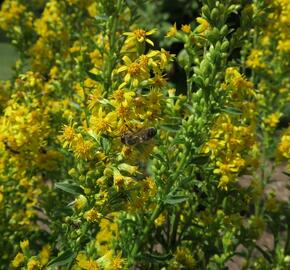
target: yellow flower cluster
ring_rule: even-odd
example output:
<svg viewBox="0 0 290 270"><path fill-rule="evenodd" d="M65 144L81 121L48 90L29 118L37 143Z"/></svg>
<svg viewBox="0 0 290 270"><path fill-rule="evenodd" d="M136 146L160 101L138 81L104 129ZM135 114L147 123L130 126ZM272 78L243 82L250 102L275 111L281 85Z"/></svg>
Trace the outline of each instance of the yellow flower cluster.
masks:
<svg viewBox="0 0 290 270"><path fill-rule="evenodd" d="M18 268L26 261L27 263L27 269L34 270L41 269L47 264L50 257L51 249L50 245L48 244L44 245L37 256L30 257L28 256L29 252L29 240L25 240L20 242L20 245L22 252L18 252L14 259L13 258L12 265L13 267Z"/></svg>
<svg viewBox="0 0 290 270"><path fill-rule="evenodd" d="M288 127L288 128L283 134L281 137L281 140L278 146L278 150L280 154L281 155L285 158L289 160L290 160L290 127Z"/></svg>
<svg viewBox="0 0 290 270"><path fill-rule="evenodd" d="M26 7L15 0L10 0L12 1L5 1L2 5L2 7L0 13L0 28L6 31L12 26L10 25L15 25L19 24L22 18L22 14L26 11Z"/></svg>
<svg viewBox="0 0 290 270"><path fill-rule="evenodd" d="M234 68L228 68L226 71L225 82L222 87L226 93L228 101L227 102L228 110L218 116L211 131L211 139L204 145L203 152L205 153L209 153L216 166L214 173L220 175L220 178L218 186L223 189L227 190L230 183L235 182L240 171L249 166L254 166L257 161L257 142L255 136L255 130L256 126L255 119L255 95L252 87L254 86L248 81ZM231 111L230 108L234 108L239 111Z"/></svg>

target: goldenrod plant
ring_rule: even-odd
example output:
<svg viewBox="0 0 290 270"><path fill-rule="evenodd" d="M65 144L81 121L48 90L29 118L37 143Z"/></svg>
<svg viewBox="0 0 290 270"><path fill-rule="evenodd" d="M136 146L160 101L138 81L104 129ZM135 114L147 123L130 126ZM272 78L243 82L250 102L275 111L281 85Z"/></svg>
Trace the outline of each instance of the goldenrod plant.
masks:
<svg viewBox="0 0 290 270"><path fill-rule="evenodd" d="M40 1L4 0L0 12L0 27L20 53L10 80L0 82L0 251L0 269L70 269L107 270L130 269L227 269L232 262L240 265L241 269L290 269L290 226L289 195L282 200L271 186L278 167L285 182L285 191L289 185L290 129L280 119L286 119L290 98L290 2L286 0L218 1L189 1L185 6L192 9L190 21L168 23L166 13L162 13L162 1L134 0L44 0ZM270 234L273 240L272 247L265 248L259 241L265 233ZM173 79L176 69L181 69L183 73L180 84ZM180 50L173 50L173 44L179 44Z"/></svg>

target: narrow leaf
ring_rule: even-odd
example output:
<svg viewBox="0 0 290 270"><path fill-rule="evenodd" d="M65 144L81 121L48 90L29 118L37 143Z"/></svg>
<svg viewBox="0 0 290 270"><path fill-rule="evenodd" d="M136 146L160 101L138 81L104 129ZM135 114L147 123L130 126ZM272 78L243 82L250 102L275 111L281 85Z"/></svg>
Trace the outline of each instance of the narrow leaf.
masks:
<svg viewBox="0 0 290 270"><path fill-rule="evenodd" d="M79 186L75 184L65 183L67 182L58 182L60 183L55 183L55 187L64 191L68 193L75 194L73 195L83 194L84 196L84 190Z"/></svg>
<svg viewBox="0 0 290 270"><path fill-rule="evenodd" d="M165 125L160 125L161 128L167 131L176 133L179 129L179 126L172 124L163 124Z"/></svg>
<svg viewBox="0 0 290 270"><path fill-rule="evenodd" d="M181 203L187 200L188 200L188 196L180 195L170 195L165 199L164 203L166 204L170 204L172 205Z"/></svg>
<svg viewBox="0 0 290 270"><path fill-rule="evenodd" d="M231 107L228 107L220 109L220 111L235 115L241 115L242 113L241 111L235 108Z"/></svg>
<svg viewBox="0 0 290 270"><path fill-rule="evenodd" d="M198 165L202 165L207 163L209 159L209 156L207 155L196 155L197 156L193 156L191 159L191 163L193 163Z"/></svg>
<svg viewBox="0 0 290 270"><path fill-rule="evenodd" d="M149 253L147 253L143 256L146 258L150 260L150 259L154 261L162 262L167 260L171 258L173 256L170 253L162 255Z"/></svg>
<svg viewBox="0 0 290 270"><path fill-rule="evenodd" d="M69 263L74 259L75 255L74 251L73 253L70 249L68 250L67 250L57 257L51 260L46 266L47 267L52 267L61 266L65 265Z"/></svg>
<svg viewBox="0 0 290 270"><path fill-rule="evenodd" d="M187 103L184 104L184 105L191 113L195 113L194 108L193 110L192 106Z"/></svg>
<svg viewBox="0 0 290 270"><path fill-rule="evenodd" d="M90 79L91 79L95 81L103 81L103 79L101 75L98 75L93 73L89 71L86 72Z"/></svg>

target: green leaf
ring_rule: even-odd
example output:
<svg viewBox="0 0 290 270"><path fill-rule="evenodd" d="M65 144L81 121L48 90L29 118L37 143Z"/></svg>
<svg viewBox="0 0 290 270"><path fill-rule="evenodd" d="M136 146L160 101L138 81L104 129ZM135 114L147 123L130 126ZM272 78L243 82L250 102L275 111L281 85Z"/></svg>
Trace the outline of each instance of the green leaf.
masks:
<svg viewBox="0 0 290 270"><path fill-rule="evenodd" d="M220 111L235 115L241 115L242 113L241 111L235 108L231 107L227 107L225 108L221 108Z"/></svg>
<svg viewBox="0 0 290 270"><path fill-rule="evenodd" d="M191 159L191 163L193 163L198 165L202 165L207 163L209 159L209 156L207 155L196 155L197 156L193 156Z"/></svg>
<svg viewBox="0 0 290 270"><path fill-rule="evenodd" d="M106 138L104 137L106 136L102 136L100 142L101 146L106 154L109 153L110 149L111 149L111 145L110 141Z"/></svg>
<svg viewBox="0 0 290 270"><path fill-rule="evenodd" d="M88 133L98 144L100 144L99 137L93 130L89 130Z"/></svg>
<svg viewBox="0 0 290 270"><path fill-rule="evenodd" d="M171 253L168 253L163 255L146 253L145 255L144 253L144 257L147 259L160 262L163 262L171 258L172 257Z"/></svg>
<svg viewBox="0 0 290 270"><path fill-rule="evenodd" d="M156 159L160 161L166 166L168 166L168 163L166 158L165 160L166 156L165 158L161 155L158 153L154 153L152 156Z"/></svg>
<svg viewBox="0 0 290 270"><path fill-rule="evenodd" d="M55 187L64 191L68 193L70 193L75 195L82 194L84 195L84 190L79 186L75 184L72 184L64 182L57 182L59 183L55 183Z"/></svg>
<svg viewBox="0 0 290 270"><path fill-rule="evenodd" d="M176 133L179 129L179 126L175 124L163 124L165 125L160 125L161 128L167 131Z"/></svg>
<svg viewBox="0 0 290 270"><path fill-rule="evenodd" d="M195 112L192 106L187 103L184 103L184 105L191 113L195 113Z"/></svg>
<svg viewBox="0 0 290 270"><path fill-rule="evenodd" d="M202 88L204 85L204 81L202 77L198 75L196 75L193 80L194 83L200 88Z"/></svg>
<svg viewBox="0 0 290 270"><path fill-rule="evenodd" d="M103 79L101 75L98 75L93 73L89 71L86 72L90 79L91 79L95 81L101 81L99 82L103 81Z"/></svg>
<svg viewBox="0 0 290 270"><path fill-rule="evenodd" d="M290 173L286 172L283 172L283 174L284 174L289 177L290 177Z"/></svg>
<svg viewBox="0 0 290 270"><path fill-rule="evenodd" d="M102 98L103 99L99 99L99 103L103 105L112 108L110 109L115 109L115 108L108 99Z"/></svg>
<svg viewBox="0 0 290 270"><path fill-rule="evenodd" d="M62 266L67 264L71 262L74 258L76 254L69 249L70 250L67 250L57 257L48 262L49 263L45 266L47 267L51 267Z"/></svg>
<svg viewBox="0 0 290 270"><path fill-rule="evenodd" d="M168 195L164 202L166 204L170 204L172 205L181 203L187 200L188 200L188 196L180 195Z"/></svg>
<svg viewBox="0 0 290 270"><path fill-rule="evenodd" d="M93 17L98 21L107 21L109 19L108 16L104 15L100 15Z"/></svg>
<svg viewBox="0 0 290 270"><path fill-rule="evenodd" d="M177 145L181 144L185 144L185 142L184 138L177 137L173 139L175 140L172 141L172 144Z"/></svg>
<svg viewBox="0 0 290 270"><path fill-rule="evenodd" d="M74 102L70 102L70 104L71 106L79 111L82 111L82 109L78 103Z"/></svg>

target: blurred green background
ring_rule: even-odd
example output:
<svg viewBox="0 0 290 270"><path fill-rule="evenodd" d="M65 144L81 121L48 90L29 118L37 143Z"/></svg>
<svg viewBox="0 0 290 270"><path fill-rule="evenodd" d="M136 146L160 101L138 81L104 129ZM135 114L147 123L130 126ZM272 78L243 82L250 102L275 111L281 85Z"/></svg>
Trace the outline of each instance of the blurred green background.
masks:
<svg viewBox="0 0 290 270"><path fill-rule="evenodd" d="M12 69L18 57L16 49L13 47L9 40L1 30L0 31L0 80L6 80L11 79L13 73Z"/></svg>
<svg viewBox="0 0 290 270"><path fill-rule="evenodd" d="M11 78L12 76L12 72L13 72L12 68L15 63L17 59L17 53L13 46L7 42L3 42L1 39L0 42L0 80L7 80Z"/></svg>

